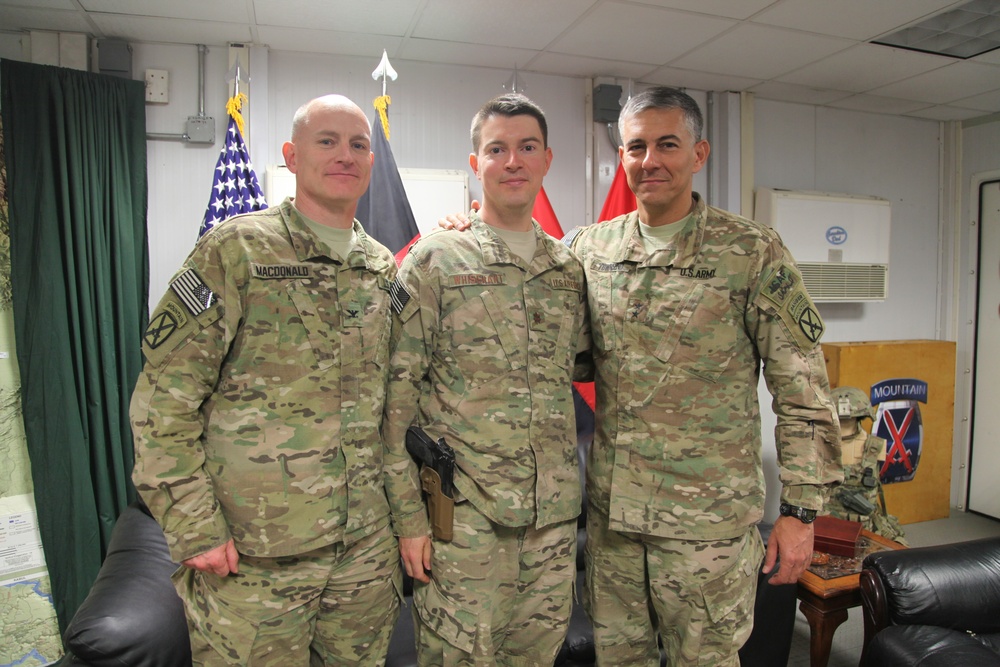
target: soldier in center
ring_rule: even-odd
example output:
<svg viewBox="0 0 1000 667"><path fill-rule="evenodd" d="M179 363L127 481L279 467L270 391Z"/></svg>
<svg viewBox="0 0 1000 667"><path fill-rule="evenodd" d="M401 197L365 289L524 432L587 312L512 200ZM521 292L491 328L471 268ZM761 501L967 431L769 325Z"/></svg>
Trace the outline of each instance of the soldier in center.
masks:
<svg viewBox="0 0 1000 667"><path fill-rule="evenodd" d="M418 659L420 665L501 665L525 667L551 664L565 637L572 605L576 550L576 518L582 510L571 381L576 356L589 346L583 266L564 245L546 235L530 215L552 158L544 113L523 95L498 96L482 107L473 119L470 166L482 184L484 205L472 219L471 232L443 231L429 235L412 247L392 288L394 315L384 427L386 486L404 567L413 578ZM405 449L406 429L415 423L434 441L441 439L455 451L453 535L430 533L416 464Z"/></svg>

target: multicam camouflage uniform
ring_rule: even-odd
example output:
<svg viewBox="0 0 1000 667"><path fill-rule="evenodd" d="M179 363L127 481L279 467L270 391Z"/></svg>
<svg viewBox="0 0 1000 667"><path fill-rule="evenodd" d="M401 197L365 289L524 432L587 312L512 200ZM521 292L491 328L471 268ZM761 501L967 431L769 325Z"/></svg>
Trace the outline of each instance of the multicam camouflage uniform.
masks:
<svg viewBox="0 0 1000 667"><path fill-rule="evenodd" d="M163 528L174 560L182 561L233 540L241 557L238 576L221 577L183 569L176 582L186 603L196 661L212 664L307 664L310 645L288 627L319 615L317 642L331 664L373 664L382 659L398 606L399 565L383 484L379 427L384 403L390 318L389 287L396 271L392 255L354 224L357 243L344 261L310 231L287 199L281 206L229 220L199 241L153 314L142 345L147 362L133 395L131 413L137 453L133 478L139 492ZM279 634L298 648L283 647Z"/></svg>
<svg viewBox="0 0 1000 667"><path fill-rule="evenodd" d="M829 490L824 505L824 512L835 517L861 523L863 528L905 545L904 532L896 517L887 512L879 472L886 455L886 441L865 431L860 425L861 419L875 419L875 412L866 394L856 387L836 387L831 394L840 420L843 458L844 483Z"/></svg>
<svg viewBox="0 0 1000 667"><path fill-rule="evenodd" d="M408 253L393 289L394 326L384 438L387 488L397 535L411 537L429 534L415 466L404 447L405 428L415 421L435 440L442 436L456 451L455 541L433 541L432 583L415 587L418 646L421 664L550 665L565 636L570 611L575 568L575 520L582 509L570 378L577 349L586 346L584 270L572 254L534 225L537 247L530 266L515 256L487 224L474 214L470 232L441 231L425 237Z"/></svg>
<svg viewBox="0 0 1000 667"><path fill-rule="evenodd" d="M737 665L736 651L750 634L757 571L763 551L753 526L762 518L765 494L757 387L761 362L777 415L776 438L785 502L819 510L824 485L839 479L839 434L819 342L824 327L791 257L773 230L718 209L708 208L696 193L693 217L667 248L648 254L640 237L636 213L582 229L572 244L587 272L596 373L597 427L587 467L588 519L588 598L602 665L659 664L647 603L655 606L670 665L702 664ZM654 551L661 570L652 573ZM651 592L642 581L649 575Z"/></svg>

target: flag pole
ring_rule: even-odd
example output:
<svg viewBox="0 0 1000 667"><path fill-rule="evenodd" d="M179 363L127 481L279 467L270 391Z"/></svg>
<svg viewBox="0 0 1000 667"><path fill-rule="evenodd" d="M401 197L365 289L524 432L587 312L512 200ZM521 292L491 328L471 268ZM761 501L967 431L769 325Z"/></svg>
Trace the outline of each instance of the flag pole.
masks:
<svg viewBox="0 0 1000 667"><path fill-rule="evenodd" d="M386 91L388 78L395 81L398 75L392 66L388 58L386 50L383 48L383 55L377 67L372 73L372 78L377 82L381 77L382 83L382 96L375 99L373 104L378 113L386 139L388 140L390 135L387 110L391 100Z"/></svg>

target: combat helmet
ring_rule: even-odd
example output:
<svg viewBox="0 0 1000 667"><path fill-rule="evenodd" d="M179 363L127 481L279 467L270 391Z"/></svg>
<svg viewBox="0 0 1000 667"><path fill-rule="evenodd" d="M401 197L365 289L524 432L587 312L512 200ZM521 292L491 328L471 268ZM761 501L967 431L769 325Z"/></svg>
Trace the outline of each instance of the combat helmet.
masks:
<svg viewBox="0 0 1000 667"><path fill-rule="evenodd" d="M845 386L832 389L831 397L837 412L838 418L842 419L847 418L875 418L875 411L867 395L858 388Z"/></svg>

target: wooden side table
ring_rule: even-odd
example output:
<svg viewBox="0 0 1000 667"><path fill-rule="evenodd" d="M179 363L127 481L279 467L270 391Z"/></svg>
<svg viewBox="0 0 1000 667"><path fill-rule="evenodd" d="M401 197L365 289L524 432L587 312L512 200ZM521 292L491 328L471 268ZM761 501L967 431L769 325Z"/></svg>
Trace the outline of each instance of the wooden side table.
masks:
<svg viewBox="0 0 1000 667"><path fill-rule="evenodd" d="M903 545L866 530L862 530L859 540L859 554L852 558L830 555L827 565L811 565L797 581L797 596L800 601L800 609L810 625L810 667L827 667L835 631L848 617L848 609L860 605L859 575L864 557L871 553L892 549L903 549Z"/></svg>

